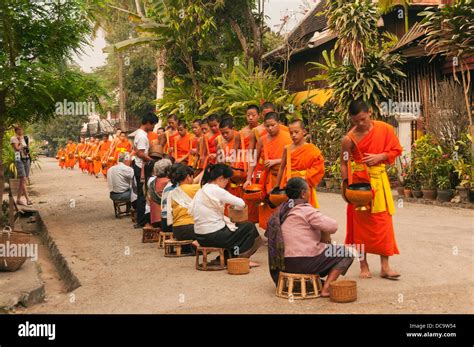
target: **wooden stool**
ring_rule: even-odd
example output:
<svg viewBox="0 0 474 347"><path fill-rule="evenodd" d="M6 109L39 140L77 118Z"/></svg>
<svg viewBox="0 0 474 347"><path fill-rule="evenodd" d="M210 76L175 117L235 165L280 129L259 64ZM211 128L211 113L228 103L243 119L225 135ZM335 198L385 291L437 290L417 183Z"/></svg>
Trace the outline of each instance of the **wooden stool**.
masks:
<svg viewBox="0 0 474 347"><path fill-rule="evenodd" d="M224 248L205 247L197 246L196 259L195 266L197 270L206 271L214 271L223 270L226 268L225 263ZM214 252L218 252L220 259L220 265L212 265L208 263L207 258L208 254ZM203 259L202 263L199 262L200 253L202 253Z"/></svg>
<svg viewBox="0 0 474 347"><path fill-rule="evenodd" d="M121 216L130 214L131 209L131 202L129 201L127 201L113 200L115 216L115 218L121 218ZM125 210L124 210L121 208L125 206Z"/></svg>
<svg viewBox="0 0 474 347"><path fill-rule="evenodd" d="M161 229L159 228L149 227L145 227L144 226L143 231L142 243L154 243L159 241L159 234L161 231Z"/></svg>
<svg viewBox="0 0 474 347"><path fill-rule="evenodd" d="M184 240L180 241L176 240L165 240L164 243L165 254L163 255L166 257L177 257L192 256L195 254L191 253L182 253L182 246L188 245L192 245L193 240Z"/></svg>
<svg viewBox="0 0 474 347"><path fill-rule="evenodd" d="M276 296L283 298L304 299L316 298L319 297L322 289L322 284L319 275L309 274L294 274L290 273L280 272L276 291Z"/></svg>
<svg viewBox="0 0 474 347"><path fill-rule="evenodd" d="M164 248L165 246L165 241L168 240L174 240L174 237L172 232L165 232L161 231L159 234L158 241L158 248Z"/></svg>

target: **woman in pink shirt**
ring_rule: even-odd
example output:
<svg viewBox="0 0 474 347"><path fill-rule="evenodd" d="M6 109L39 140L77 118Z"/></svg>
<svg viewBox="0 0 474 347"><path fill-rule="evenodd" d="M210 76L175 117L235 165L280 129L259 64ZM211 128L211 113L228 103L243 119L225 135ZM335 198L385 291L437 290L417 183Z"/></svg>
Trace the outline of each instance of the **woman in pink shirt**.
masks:
<svg viewBox="0 0 474 347"><path fill-rule="evenodd" d="M303 178L297 177L289 179L285 189L289 200L278 208L269 221L267 230L265 234L268 238L268 245L270 272L276 285L279 271L293 273L316 274L327 278L323 286L321 296L329 297L329 284L337 279L340 274L345 274L352 263L354 259L349 249L342 245L334 245L321 242L321 233L325 232L331 234L335 233L338 227L337 222L333 219L324 215L308 203L309 195L308 185Z"/></svg>

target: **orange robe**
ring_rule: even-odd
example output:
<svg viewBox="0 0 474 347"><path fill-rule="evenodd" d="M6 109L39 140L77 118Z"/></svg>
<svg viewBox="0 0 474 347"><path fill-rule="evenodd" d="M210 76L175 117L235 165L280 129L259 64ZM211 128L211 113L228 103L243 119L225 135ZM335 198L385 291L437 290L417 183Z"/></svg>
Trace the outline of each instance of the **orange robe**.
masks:
<svg viewBox="0 0 474 347"><path fill-rule="evenodd" d="M210 164L214 164L216 163L216 159L212 159L208 156L212 154L217 154L217 146L216 141L217 137L221 134L218 132L209 137L208 138L207 133L204 137L204 146L205 144L207 150L207 154L204 165L204 169L210 162Z"/></svg>
<svg viewBox="0 0 474 347"><path fill-rule="evenodd" d="M153 131L151 131L147 133L147 135L149 142L150 146L158 141L158 134Z"/></svg>
<svg viewBox="0 0 474 347"><path fill-rule="evenodd" d="M348 203L347 210L347 231L345 243L351 245L363 245L365 253L377 254L387 256L391 256L399 253L394 234L392 218L393 210L390 211L389 202L392 198L390 188L384 185L383 189L376 189L375 192L374 202L377 198L377 193L383 199L385 211L379 212L374 212L375 206L373 203L367 211L359 211L355 209L354 205ZM402 152L402 148L392 126L386 123L379 121L373 121L373 129L358 142L353 135L353 128L348 134L355 144L355 147L351 155L355 163L355 171L349 174L349 183L370 182L374 188L374 180L385 174L385 164L393 164L396 157L400 156ZM384 163L375 167L368 167L369 174L365 169L365 165L361 165L361 158L366 153L370 153L375 154L386 153L389 159ZM378 173L374 173L373 168L379 169ZM364 169L357 168L357 166L364 168Z"/></svg>
<svg viewBox="0 0 474 347"><path fill-rule="evenodd" d="M193 135L192 135L188 133L183 137L179 136L175 136L174 139L173 151L174 151L173 157L177 160L182 158L188 155L192 147ZM184 163L186 163L190 159L188 158Z"/></svg>
<svg viewBox="0 0 474 347"><path fill-rule="evenodd" d="M79 167L83 172L85 168L85 160L83 157L85 151L87 147L87 144L85 143L79 143L77 147L77 153L79 156Z"/></svg>
<svg viewBox="0 0 474 347"><path fill-rule="evenodd" d="M258 223L259 219L259 213L258 215L259 207L259 203L255 201L251 200L244 199L248 207L248 220L254 223ZM241 131L241 141L243 144L242 149L245 154L244 161L246 161L246 164L244 168L246 172L251 163L249 162L251 153L245 151L248 150L252 132L245 138ZM259 161L254 170L254 178L255 178L258 172L262 172L263 170L262 164ZM256 183L256 178L253 182Z"/></svg>
<svg viewBox="0 0 474 347"><path fill-rule="evenodd" d="M235 136L231 141L227 142L223 139L222 135L220 135L216 138L218 145L216 151L218 151L218 158L224 163L228 165L233 168L240 168L240 163L236 162L237 158L237 154L234 151ZM230 181L225 189L235 196L241 197L242 193L242 189L241 186L236 184Z"/></svg>
<svg viewBox="0 0 474 347"><path fill-rule="evenodd" d="M282 157L284 148L292 143L289 133L284 131L279 131L278 135L269 140L268 134L261 138L262 143L263 161L268 160L279 159ZM266 169L263 174L262 183L264 187L265 194L269 194L275 185L280 165L275 165L268 170ZM264 229L266 229L268 220L274 211L268 204L261 204L259 207L259 226Z"/></svg>
<svg viewBox="0 0 474 347"><path fill-rule="evenodd" d="M64 169L66 162L66 153L65 149L59 149L58 154L57 154L59 158L59 167L62 169Z"/></svg>
<svg viewBox="0 0 474 347"><path fill-rule="evenodd" d="M123 142L122 141L117 143L117 144L114 151L115 163L116 161L117 163L119 154L123 152L123 153L127 152L130 153L132 149L132 147L131 143L127 140Z"/></svg>
<svg viewBox="0 0 474 347"><path fill-rule="evenodd" d="M170 134L169 130L168 132L167 130L165 133L166 142L163 148L164 153L170 154L174 154L173 153L169 153L174 144L174 138L178 136L179 136L178 130L177 132L176 130L174 134ZM174 153L174 150L173 151Z"/></svg>
<svg viewBox="0 0 474 347"><path fill-rule="evenodd" d="M196 169L198 169L200 165L199 164L198 158L198 154L194 155L190 154L188 162L188 165ZM201 140L202 136L200 137L193 136L193 138L191 142L191 149L197 150L198 149L198 145Z"/></svg>
<svg viewBox="0 0 474 347"><path fill-rule="evenodd" d="M108 168L110 167L109 161L110 153L109 153L111 148L112 142L108 140L103 142L99 150L99 154L101 162L101 171L104 176L106 176Z"/></svg>
<svg viewBox="0 0 474 347"><path fill-rule="evenodd" d="M66 162L65 164L66 168L74 168L74 167L76 163L75 153L76 149L76 144L72 143L66 145Z"/></svg>
<svg viewBox="0 0 474 347"><path fill-rule="evenodd" d="M306 143L292 151L291 150L291 145L287 146L286 161L286 169L283 175L281 183L281 188L285 187L288 180L293 177L301 177L305 179L309 187L311 192L309 201L314 208L319 208L316 193L316 188L321 181L324 175L324 159L318 147L310 143Z"/></svg>

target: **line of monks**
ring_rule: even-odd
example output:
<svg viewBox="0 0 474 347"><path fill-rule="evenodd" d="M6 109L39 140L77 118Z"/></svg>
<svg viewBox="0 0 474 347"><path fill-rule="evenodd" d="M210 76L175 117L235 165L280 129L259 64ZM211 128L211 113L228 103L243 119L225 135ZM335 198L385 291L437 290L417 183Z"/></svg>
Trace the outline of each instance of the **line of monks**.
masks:
<svg viewBox="0 0 474 347"><path fill-rule="evenodd" d="M241 180L232 180L228 187L229 192L246 200L249 213L248 219L266 230L267 222L274 210L270 204L245 199L245 190L253 185L261 186L265 197L284 186L291 177L304 177L311 190L309 202L315 207L319 207L316 188L324 175L324 158L319 148L306 141L307 130L301 120L292 121L288 126L281 123L274 105L268 102L259 107L251 104L246 111L246 125L240 130L236 129L232 115L217 116L212 115L205 119L197 119L192 122L190 132L186 123L175 115L168 116L166 129L162 128L148 133L150 145L149 155L156 153L174 158L174 162L181 162L190 166L198 173L211 163L223 162L232 167ZM348 177L350 182L369 181L376 188L377 211L355 211L352 205L348 203L346 244L363 243L367 252L381 255L383 268L392 276L392 272L388 265L388 257L398 253L393 230L392 218L393 210L390 188L386 187L384 167L401 154L402 149L391 126L383 122L370 120L370 112L360 111L353 119L354 127L344 139L341 157L343 179ZM72 170L77 162L81 170L97 177L102 173L105 177L108 169L117 163L117 157L120 152L130 152L133 158L133 151L125 133L118 133L111 142L106 134L100 142L97 138L83 139L76 145L70 140L66 146L58 152L59 166ZM368 266L362 262L361 276L370 277ZM349 158L344 154L349 150Z"/></svg>

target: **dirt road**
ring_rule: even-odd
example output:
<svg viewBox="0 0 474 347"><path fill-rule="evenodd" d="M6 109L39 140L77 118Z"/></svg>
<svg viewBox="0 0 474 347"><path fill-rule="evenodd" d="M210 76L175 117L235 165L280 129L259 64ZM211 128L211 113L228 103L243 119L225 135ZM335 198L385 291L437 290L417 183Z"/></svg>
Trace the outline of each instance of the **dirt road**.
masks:
<svg viewBox="0 0 474 347"><path fill-rule="evenodd" d="M293 301L277 298L274 294L275 289L268 272L266 246L260 249L254 258L262 265L243 276L232 276L224 272L202 272L194 269L194 258L165 258L155 244L141 244L141 230L134 230L129 218L115 219L105 180L82 174L77 168L73 171L60 170L55 159L42 159L42 170L36 170L31 178L36 204L54 239L83 286L70 293L47 292L47 302L24 310L28 313L473 313L474 272L473 267L473 231L474 211L468 210L410 204L398 205L394 220L396 235L401 255L393 257L392 266L403 274L400 281L389 281L379 277L379 258L373 255L368 257L374 279L358 280L358 265L355 261L345 278L358 281L358 301L348 304L337 304L324 299ZM320 193L319 199L324 213L338 220L340 228L335 237L336 241L343 242L345 233L345 204L338 195Z"/></svg>

